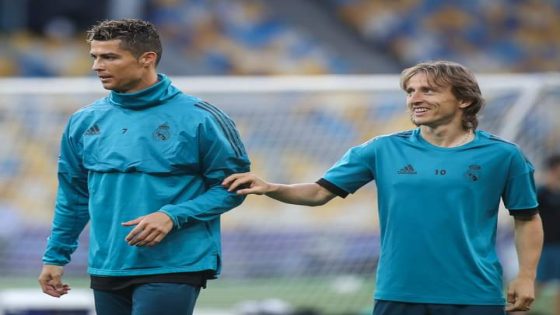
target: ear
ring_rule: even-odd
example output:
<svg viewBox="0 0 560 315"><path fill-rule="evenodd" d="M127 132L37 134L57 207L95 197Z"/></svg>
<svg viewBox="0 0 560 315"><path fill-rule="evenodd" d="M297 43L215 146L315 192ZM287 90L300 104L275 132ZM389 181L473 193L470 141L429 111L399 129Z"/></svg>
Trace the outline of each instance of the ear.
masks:
<svg viewBox="0 0 560 315"><path fill-rule="evenodd" d="M472 104L472 101L463 100L459 100L459 108L464 109L468 107Z"/></svg>
<svg viewBox="0 0 560 315"><path fill-rule="evenodd" d="M157 54L154 52L145 52L139 59L140 63L144 66L147 67L152 65L155 66L157 58Z"/></svg>

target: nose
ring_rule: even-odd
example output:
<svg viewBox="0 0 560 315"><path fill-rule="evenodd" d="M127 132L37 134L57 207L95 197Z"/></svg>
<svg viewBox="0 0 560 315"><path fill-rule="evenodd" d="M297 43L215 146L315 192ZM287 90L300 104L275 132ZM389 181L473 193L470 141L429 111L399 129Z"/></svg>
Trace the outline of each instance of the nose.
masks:
<svg viewBox="0 0 560 315"><path fill-rule="evenodd" d="M411 104L415 104L419 103L423 101L422 94L417 91L413 91L408 93L408 102Z"/></svg>
<svg viewBox="0 0 560 315"><path fill-rule="evenodd" d="M93 59L92 66L92 70L94 71L98 71L102 69L102 67L101 62L97 59Z"/></svg>

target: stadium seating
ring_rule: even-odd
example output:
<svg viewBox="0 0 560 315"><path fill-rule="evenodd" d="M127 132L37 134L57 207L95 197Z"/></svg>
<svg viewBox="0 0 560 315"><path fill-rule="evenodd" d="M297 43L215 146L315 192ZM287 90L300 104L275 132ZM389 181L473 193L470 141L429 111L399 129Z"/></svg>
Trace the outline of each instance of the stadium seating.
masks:
<svg viewBox="0 0 560 315"><path fill-rule="evenodd" d="M324 48L318 42L272 15L262 1L190 1L150 0L144 18L153 22L159 29L163 38L165 56L162 60L161 71L173 75L187 75L238 74L244 75L289 74L303 73L308 74L342 73L347 72L346 65L343 59ZM24 30L18 30L6 35L8 45L0 49L0 76L73 76L90 74L89 55L84 40L83 32L69 32L64 24L55 26L43 35L32 34Z"/></svg>
<svg viewBox="0 0 560 315"><path fill-rule="evenodd" d="M463 63L478 72L523 72L558 71L560 67L558 60L560 53L560 1L540 1L536 0L524 1L507 0L495 1L469 1L451 2L443 0L417 1L406 1L330 0L334 3L339 16L350 25L364 38L376 47L385 47L405 66L424 60L435 59L447 59Z"/></svg>
<svg viewBox="0 0 560 315"><path fill-rule="evenodd" d="M449 59L463 63L478 72L534 72L559 70L560 40L560 1L518 1L514 0L449 2L444 0L406 1L331 0L322 3L323 10L332 11L333 22L354 30L354 35L370 43L370 49L386 53L402 66L429 59ZM267 0L249 1L147 0L143 18L154 22L160 30L165 43L161 70L172 75L255 75L349 73L358 72L359 68L321 42L311 36L302 28L289 24L268 7ZM0 47L0 76L78 76L90 74L90 64L82 30L77 30L64 23L52 22L41 36L22 29L3 31L0 27L0 39L7 44Z"/></svg>

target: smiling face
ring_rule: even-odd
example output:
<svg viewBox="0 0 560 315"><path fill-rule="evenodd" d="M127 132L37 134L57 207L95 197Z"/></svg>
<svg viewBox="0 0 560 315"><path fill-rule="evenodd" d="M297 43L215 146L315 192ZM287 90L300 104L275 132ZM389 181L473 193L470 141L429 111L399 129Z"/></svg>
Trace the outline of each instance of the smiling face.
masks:
<svg viewBox="0 0 560 315"><path fill-rule="evenodd" d="M464 101L458 100L452 92L450 85L443 86L439 86L433 83L429 78L427 74L423 72L418 72L407 81L404 87L407 94L407 106L410 112L412 122L418 126L427 126L434 129L441 126L450 126L462 128L462 121L463 109L471 104Z"/></svg>
<svg viewBox="0 0 560 315"><path fill-rule="evenodd" d="M104 41L94 40L90 42L90 54L93 59L93 63L92 68L100 79L102 84L105 89L125 93L135 92L146 88L153 84L155 79L157 82L157 74L155 71L155 53L145 53L137 58L129 51L122 48L120 39L114 40L108 40Z"/></svg>

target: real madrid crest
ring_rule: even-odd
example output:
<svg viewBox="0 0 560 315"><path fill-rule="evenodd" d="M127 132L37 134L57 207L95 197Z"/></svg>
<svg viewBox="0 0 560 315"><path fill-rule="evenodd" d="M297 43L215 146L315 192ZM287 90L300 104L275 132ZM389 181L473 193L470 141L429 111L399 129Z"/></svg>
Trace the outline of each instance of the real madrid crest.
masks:
<svg viewBox="0 0 560 315"><path fill-rule="evenodd" d="M469 180L474 181L478 181L480 178L480 172L481 168L480 165L469 165L469 167L465 175Z"/></svg>
<svg viewBox="0 0 560 315"><path fill-rule="evenodd" d="M153 136L155 140L161 141L165 141L169 140L171 136L169 124L165 123L161 125L153 132Z"/></svg>

